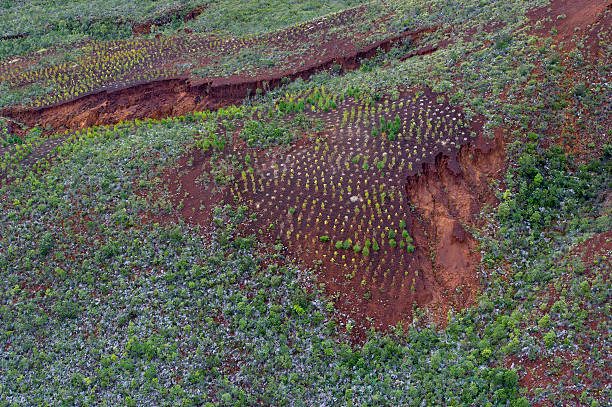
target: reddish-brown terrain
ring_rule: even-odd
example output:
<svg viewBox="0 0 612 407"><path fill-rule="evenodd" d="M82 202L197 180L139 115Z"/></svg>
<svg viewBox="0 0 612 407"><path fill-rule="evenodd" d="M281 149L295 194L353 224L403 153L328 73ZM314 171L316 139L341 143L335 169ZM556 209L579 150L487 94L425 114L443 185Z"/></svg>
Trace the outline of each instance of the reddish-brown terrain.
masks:
<svg viewBox="0 0 612 407"><path fill-rule="evenodd" d="M603 57L603 51L600 47L600 35L609 35L612 24L612 1L608 0L554 0L550 6L535 10L529 13L528 16L533 26L540 20L541 28L535 27L542 37L552 36L559 43L565 43L565 52L572 48L571 43L575 44L574 37L587 36L588 41L584 44L587 48L588 54L594 58ZM554 26L555 33L551 32Z"/></svg>

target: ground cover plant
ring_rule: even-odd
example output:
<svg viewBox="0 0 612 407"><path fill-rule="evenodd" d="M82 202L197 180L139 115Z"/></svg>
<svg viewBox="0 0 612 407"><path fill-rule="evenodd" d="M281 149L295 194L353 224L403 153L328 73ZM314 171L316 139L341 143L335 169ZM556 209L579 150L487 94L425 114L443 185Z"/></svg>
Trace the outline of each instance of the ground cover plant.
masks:
<svg viewBox="0 0 612 407"><path fill-rule="evenodd" d="M611 1L438 0L249 2L217 1L69 3L54 2L0 3L0 116L0 406L90 405L163 406L325 405L602 406L611 404L610 320L612 233L612 125L609 96Z"/></svg>

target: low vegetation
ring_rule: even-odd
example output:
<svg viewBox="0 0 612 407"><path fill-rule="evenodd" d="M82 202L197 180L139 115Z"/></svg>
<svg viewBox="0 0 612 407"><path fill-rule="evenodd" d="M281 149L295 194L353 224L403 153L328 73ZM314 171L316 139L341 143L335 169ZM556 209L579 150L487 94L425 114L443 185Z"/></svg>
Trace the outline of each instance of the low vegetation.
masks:
<svg viewBox="0 0 612 407"><path fill-rule="evenodd" d="M603 406L611 404L610 281L612 245L612 124L609 119L610 8L593 1L451 0L331 1L99 1L75 2L0 2L0 344L0 407L63 405L137 406L364 405L543 406ZM152 93L157 80L175 80L169 91L183 95L192 84L204 83L199 100L210 98L213 109L114 117L90 117L73 101L94 92L117 91L100 102L135 113L142 107L121 90L139 83ZM17 112L29 111L38 117L51 106L72 121L23 122ZM258 87L239 97L236 86L248 80ZM320 67L301 78L295 73L308 64ZM227 83L226 91L211 95L212 84ZM167 107L172 94L159 94L158 105ZM399 36L398 40L373 49L373 44ZM440 269L450 259L455 269Z"/></svg>

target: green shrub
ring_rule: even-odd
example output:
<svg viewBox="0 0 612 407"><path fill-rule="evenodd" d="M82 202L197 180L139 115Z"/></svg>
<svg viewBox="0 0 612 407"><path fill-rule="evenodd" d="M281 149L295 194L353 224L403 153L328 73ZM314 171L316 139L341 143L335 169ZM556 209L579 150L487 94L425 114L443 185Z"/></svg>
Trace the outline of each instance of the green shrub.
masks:
<svg viewBox="0 0 612 407"><path fill-rule="evenodd" d="M246 141L249 146L269 147L270 146L280 144L288 144L292 142L294 138L294 136L292 132L282 124L276 121L270 121L270 122L255 120L249 120L244 123L244 126L240 133L241 138Z"/></svg>
<svg viewBox="0 0 612 407"><path fill-rule="evenodd" d="M65 300L55 303L54 309L57 314L59 319L62 320L69 319L73 319L77 317L79 308L77 304L71 301Z"/></svg>
<svg viewBox="0 0 612 407"><path fill-rule="evenodd" d="M42 256L46 256L53 248L55 244L55 240L53 236L50 232L46 232L42 237L39 244L39 254Z"/></svg>
<svg viewBox="0 0 612 407"><path fill-rule="evenodd" d="M372 248L375 252L376 251L380 250L380 247L375 239L373 239L372 242Z"/></svg>
<svg viewBox="0 0 612 407"><path fill-rule="evenodd" d="M554 344L556 341L556 335L553 329L550 330L550 331L546 333L543 337L543 340L545 344L548 348L551 348Z"/></svg>
<svg viewBox="0 0 612 407"><path fill-rule="evenodd" d="M346 239L343 244L343 248L349 250L347 249L351 248L352 244L352 240L349 238L350 239Z"/></svg>

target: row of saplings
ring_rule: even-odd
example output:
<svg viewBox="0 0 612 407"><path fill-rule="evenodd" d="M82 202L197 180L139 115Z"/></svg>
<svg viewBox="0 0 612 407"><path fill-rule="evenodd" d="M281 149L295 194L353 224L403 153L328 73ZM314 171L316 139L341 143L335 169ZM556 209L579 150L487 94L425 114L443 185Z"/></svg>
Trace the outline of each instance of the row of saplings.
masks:
<svg viewBox="0 0 612 407"><path fill-rule="evenodd" d="M400 220L401 237L398 236L396 231L387 227L387 233L388 243L391 248L395 248L399 245L400 249L406 249L409 253L413 253L415 249L414 245L412 245L413 239L405 228L406 224L404 220ZM375 238L366 240L362 246L357 242L354 243L350 237L345 240L337 240L334 245L337 250L343 249L348 250L352 249L356 254L359 253L367 257L371 251L379 251L381 247L378 243ZM319 237L321 242L330 242L331 238L326 235ZM385 233L381 232L381 238L385 240Z"/></svg>

